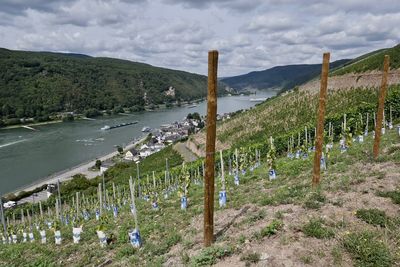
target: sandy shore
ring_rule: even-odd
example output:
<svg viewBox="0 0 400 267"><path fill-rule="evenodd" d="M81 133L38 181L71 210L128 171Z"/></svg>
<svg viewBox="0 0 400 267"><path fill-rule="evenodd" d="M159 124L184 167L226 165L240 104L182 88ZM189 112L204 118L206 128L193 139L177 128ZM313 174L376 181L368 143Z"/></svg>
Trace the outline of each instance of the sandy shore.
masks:
<svg viewBox="0 0 400 267"><path fill-rule="evenodd" d="M88 179L92 179L99 175L100 175L100 171L92 171L88 170L95 165L96 160L104 161L112 158L119 153L115 151L108 154L97 158L66 170L62 171L35 182L29 185L24 186L15 190L15 191L7 193L17 194L22 191L30 191L45 184L55 184L59 179L60 182L69 180L73 176L77 174L84 174ZM143 138L133 143L127 145L123 150L128 150L133 148L139 143L143 141L147 137L143 137Z"/></svg>

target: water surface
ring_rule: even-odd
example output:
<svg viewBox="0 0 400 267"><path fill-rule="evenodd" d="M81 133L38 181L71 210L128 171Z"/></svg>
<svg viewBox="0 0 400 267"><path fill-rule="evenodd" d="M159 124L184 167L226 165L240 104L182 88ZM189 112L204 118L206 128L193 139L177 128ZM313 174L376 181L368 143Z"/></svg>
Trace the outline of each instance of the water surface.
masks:
<svg viewBox="0 0 400 267"><path fill-rule="evenodd" d="M23 128L4 130L0 130L0 195L14 190L48 176L96 158L115 150L116 145L124 146L135 139L142 136L141 129L145 126L156 128L163 124L181 120L189 113L197 112L204 116L206 112L206 101L203 101L193 108L183 107L178 107L150 112L144 112L118 116L102 117L92 121L82 120L72 122L35 126L40 131L33 131ZM271 97L275 93L267 92L258 92L256 96L235 96L218 98L218 114L249 108L257 103L248 101L250 98L261 97ZM107 131L99 130L105 125L114 125L124 122L130 122L139 120L137 124Z"/></svg>

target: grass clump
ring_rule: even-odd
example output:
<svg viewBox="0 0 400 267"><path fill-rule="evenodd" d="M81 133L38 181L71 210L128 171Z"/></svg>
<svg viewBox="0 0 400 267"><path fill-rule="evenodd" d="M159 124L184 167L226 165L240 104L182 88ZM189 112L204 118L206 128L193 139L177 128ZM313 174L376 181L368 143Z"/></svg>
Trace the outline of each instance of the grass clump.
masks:
<svg viewBox="0 0 400 267"><path fill-rule="evenodd" d="M240 260L245 262L246 264L246 266L250 266L251 264L255 264L259 262L261 257L259 253L255 252L250 252L241 256Z"/></svg>
<svg viewBox="0 0 400 267"><path fill-rule="evenodd" d="M233 252L233 248L231 247L224 247L212 246L206 248L201 251L201 253L193 258L191 266L208 266L212 265L216 263L218 259L221 259L232 254Z"/></svg>
<svg viewBox="0 0 400 267"><path fill-rule="evenodd" d="M277 219L274 219L272 222L265 227L259 232L254 233L253 237L257 240L259 240L265 237L268 237L274 235L280 230L282 229L284 225L282 221Z"/></svg>
<svg viewBox="0 0 400 267"><path fill-rule="evenodd" d="M312 218L308 223L303 226L302 230L305 235L310 237L314 237L320 239L324 239L333 238L335 235L334 231L331 228L324 225L324 221L320 218Z"/></svg>
<svg viewBox="0 0 400 267"><path fill-rule="evenodd" d="M316 192L311 192L306 199L304 203L304 207L308 209L318 209L322 206L323 206L326 201L326 197L319 191L314 191Z"/></svg>
<svg viewBox="0 0 400 267"><path fill-rule="evenodd" d="M343 245L345 249L355 261L355 266L363 267L368 266L374 266L387 267L392 266L393 259L388 248L383 242L378 240L377 236L372 232L366 231L359 233L352 233L346 236L343 240Z"/></svg>
<svg viewBox="0 0 400 267"><path fill-rule="evenodd" d="M271 195L270 196L266 196L260 199L259 203L261 206L272 205L290 204L295 202L296 200L303 199L306 194L308 189L306 186L302 185L298 185L290 186L285 185L280 187Z"/></svg>
<svg viewBox="0 0 400 267"><path fill-rule="evenodd" d="M396 191L379 192L376 194L381 197L390 198L391 198L392 202L400 205L400 191L398 190Z"/></svg>
<svg viewBox="0 0 400 267"><path fill-rule="evenodd" d="M266 216L266 212L264 210L260 210L260 211L255 214L254 214L251 216L246 220L248 224L252 225L253 224L258 221L264 219Z"/></svg>
<svg viewBox="0 0 400 267"><path fill-rule="evenodd" d="M371 224L377 226L385 227L387 224L389 220L385 212L377 209L358 209L356 213L357 218L358 218L366 222L366 223Z"/></svg>

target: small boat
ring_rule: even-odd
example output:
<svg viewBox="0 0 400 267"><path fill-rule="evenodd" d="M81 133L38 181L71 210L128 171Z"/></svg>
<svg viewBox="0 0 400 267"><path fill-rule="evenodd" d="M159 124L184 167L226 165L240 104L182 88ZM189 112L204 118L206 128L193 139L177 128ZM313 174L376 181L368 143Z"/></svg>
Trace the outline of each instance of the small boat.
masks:
<svg viewBox="0 0 400 267"><path fill-rule="evenodd" d="M111 127L107 125L106 125L102 127L101 130L109 130Z"/></svg>
<svg viewBox="0 0 400 267"><path fill-rule="evenodd" d="M147 126L146 126L142 128L142 132L150 132L151 128Z"/></svg>
<svg viewBox="0 0 400 267"><path fill-rule="evenodd" d="M262 102L266 100L268 98L251 98L250 101L253 102Z"/></svg>
<svg viewBox="0 0 400 267"><path fill-rule="evenodd" d="M193 105L188 106L188 108L193 108L198 106L195 104L191 104Z"/></svg>

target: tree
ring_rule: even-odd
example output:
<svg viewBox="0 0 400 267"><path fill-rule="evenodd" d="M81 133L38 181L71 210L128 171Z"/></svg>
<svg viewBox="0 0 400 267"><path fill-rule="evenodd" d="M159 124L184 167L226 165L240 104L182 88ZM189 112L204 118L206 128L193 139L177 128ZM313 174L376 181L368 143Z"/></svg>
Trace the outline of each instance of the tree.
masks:
<svg viewBox="0 0 400 267"><path fill-rule="evenodd" d="M100 169L100 168L102 164L101 160L96 160L95 165L96 169Z"/></svg>
<svg viewBox="0 0 400 267"><path fill-rule="evenodd" d="M118 145L117 150L119 153L120 154L122 155L123 153L123 149L120 145L119 147Z"/></svg>

